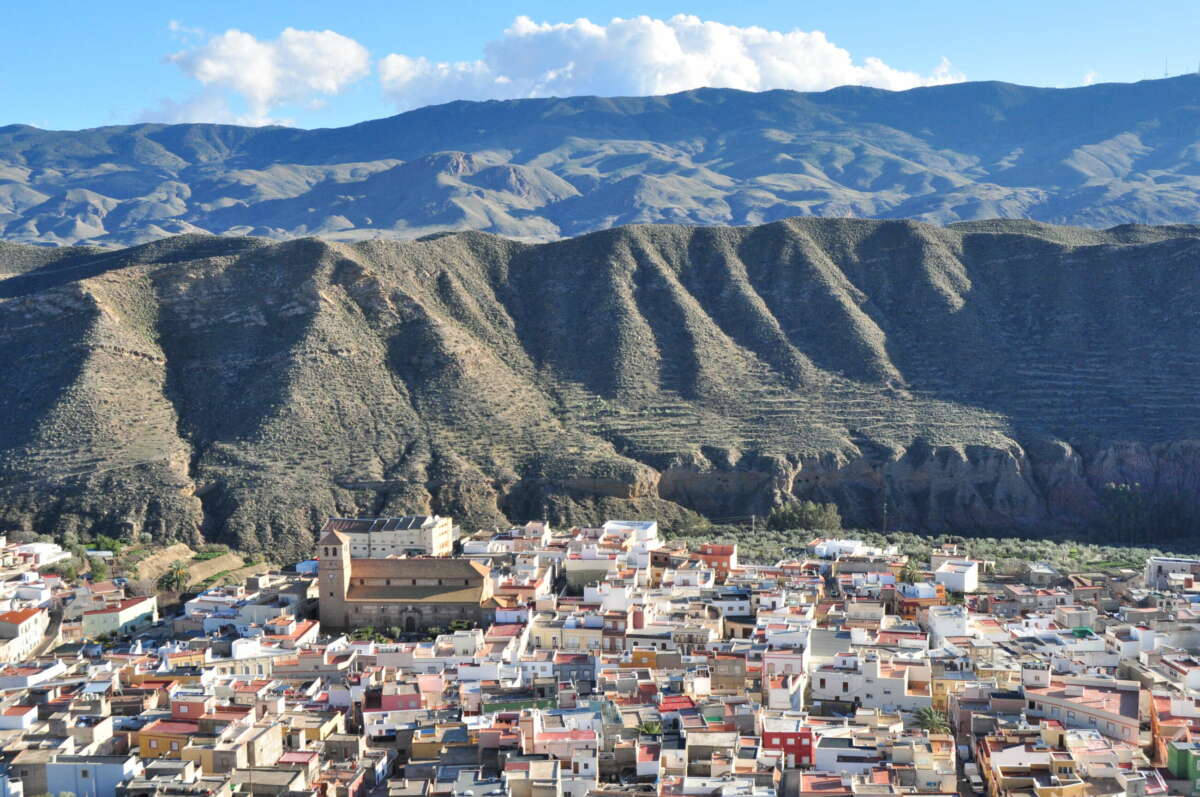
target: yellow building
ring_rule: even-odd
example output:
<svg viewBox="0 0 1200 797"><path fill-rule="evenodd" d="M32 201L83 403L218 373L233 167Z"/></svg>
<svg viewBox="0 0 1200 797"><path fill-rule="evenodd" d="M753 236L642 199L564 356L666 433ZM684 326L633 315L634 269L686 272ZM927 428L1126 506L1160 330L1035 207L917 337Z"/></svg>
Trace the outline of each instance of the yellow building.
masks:
<svg viewBox="0 0 1200 797"><path fill-rule="evenodd" d="M163 758L182 760L183 750L188 744L192 736L198 734L199 728L198 723L169 719L160 719L152 722L141 729L138 734L139 756L144 759L152 758L156 759Z"/></svg>
<svg viewBox="0 0 1200 797"><path fill-rule="evenodd" d="M552 612L544 612L533 615L530 625L530 633L529 637L534 648L546 650L557 650L563 648L563 638L562 634L564 621Z"/></svg>
<svg viewBox="0 0 1200 797"><path fill-rule="evenodd" d="M323 741L332 734L345 732L344 714L340 712L290 712L283 717L289 741L289 746L297 748L300 741L311 742Z"/></svg>
<svg viewBox="0 0 1200 797"><path fill-rule="evenodd" d="M969 672L947 672L933 674L930 683L932 708L944 714L948 711L950 695L962 692L967 685L978 682L979 678L976 674Z"/></svg>
<svg viewBox="0 0 1200 797"><path fill-rule="evenodd" d="M1002 690L1016 688L1020 682L1020 670L1007 663L1000 663L996 664L980 661L975 662L976 676L981 680L994 680L998 688Z"/></svg>
<svg viewBox="0 0 1200 797"><path fill-rule="evenodd" d="M225 773L237 768L252 766L270 766L277 762L283 751L283 727L278 721L250 726L238 726L220 735L193 737L190 744L182 751L182 759L196 761L204 774L212 775Z"/></svg>
<svg viewBox="0 0 1200 797"><path fill-rule="evenodd" d="M601 648L603 640L603 629L602 624L598 623L594 626L584 626L581 618L571 618L575 621L569 620L565 622L561 631L562 641L561 650L572 652L579 651L594 651L598 652Z"/></svg>

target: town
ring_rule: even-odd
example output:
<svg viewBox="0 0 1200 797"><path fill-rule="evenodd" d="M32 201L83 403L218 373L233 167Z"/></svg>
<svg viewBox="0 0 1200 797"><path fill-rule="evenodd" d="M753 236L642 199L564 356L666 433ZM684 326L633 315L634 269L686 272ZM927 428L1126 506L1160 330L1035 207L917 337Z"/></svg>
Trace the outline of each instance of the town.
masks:
<svg viewBox="0 0 1200 797"><path fill-rule="evenodd" d="M971 557L970 543L941 545L926 562L851 538L817 537L803 556L768 564L740 562L736 544L709 542L687 548L667 543L654 520L612 520L597 528L559 529L539 520L506 530L464 531L448 517L330 518L318 534L314 558L190 591L136 590L129 578L53 573L68 553L52 542L0 542L0 797L111 795L287 795L423 797L836 797L907 794L1006 797L1155 797L1200 789L1200 600L1200 559L1150 556L1142 570L1124 567L1074 573L1031 560L1021 576L998 574L992 562Z"/></svg>

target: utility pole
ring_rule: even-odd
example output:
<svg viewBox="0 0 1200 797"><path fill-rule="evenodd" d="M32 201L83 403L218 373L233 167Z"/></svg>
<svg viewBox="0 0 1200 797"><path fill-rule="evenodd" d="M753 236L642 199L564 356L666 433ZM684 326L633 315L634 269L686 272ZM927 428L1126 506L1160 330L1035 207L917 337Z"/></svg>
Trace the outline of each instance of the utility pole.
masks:
<svg viewBox="0 0 1200 797"><path fill-rule="evenodd" d="M881 533L886 534L887 528L888 493L888 480L885 472L883 475L882 481L883 491L882 526Z"/></svg>

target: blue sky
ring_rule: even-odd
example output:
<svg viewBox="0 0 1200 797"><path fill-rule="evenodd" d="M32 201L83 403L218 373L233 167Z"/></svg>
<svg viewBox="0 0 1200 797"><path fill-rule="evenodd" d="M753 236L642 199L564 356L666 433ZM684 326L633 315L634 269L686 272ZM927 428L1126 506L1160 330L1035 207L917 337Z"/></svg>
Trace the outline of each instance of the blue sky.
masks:
<svg viewBox="0 0 1200 797"><path fill-rule="evenodd" d="M846 81L897 88L954 80L1002 80L1033 85L1070 86L1092 81L1131 81L1162 76L1166 59L1172 74L1196 70L1200 54L1200 16L1194 2L1012 2L1000 14L995 5L966 2L821 2L758 0L752 3L584 2L307 2L303 0L185 3L61 0L53 4L8 4L0 31L0 124L19 122L50 128L77 128L144 120L282 122L308 127L343 125L447 99L578 93L654 93L714 82L746 88L818 89ZM610 26L615 16L636 21ZM697 19L671 21L681 13Z"/></svg>

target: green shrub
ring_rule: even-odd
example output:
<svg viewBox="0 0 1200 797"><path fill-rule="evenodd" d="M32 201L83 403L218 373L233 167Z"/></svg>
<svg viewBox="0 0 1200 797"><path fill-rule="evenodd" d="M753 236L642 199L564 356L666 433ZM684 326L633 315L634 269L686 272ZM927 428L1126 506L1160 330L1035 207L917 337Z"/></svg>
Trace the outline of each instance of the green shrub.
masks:
<svg viewBox="0 0 1200 797"><path fill-rule="evenodd" d="M831 503L818 503L811 501L802 501L783 505L773 510L767 520L768 529L777 530L800 529L823 530L841 530L842 521L836 505Z"/></svg>

